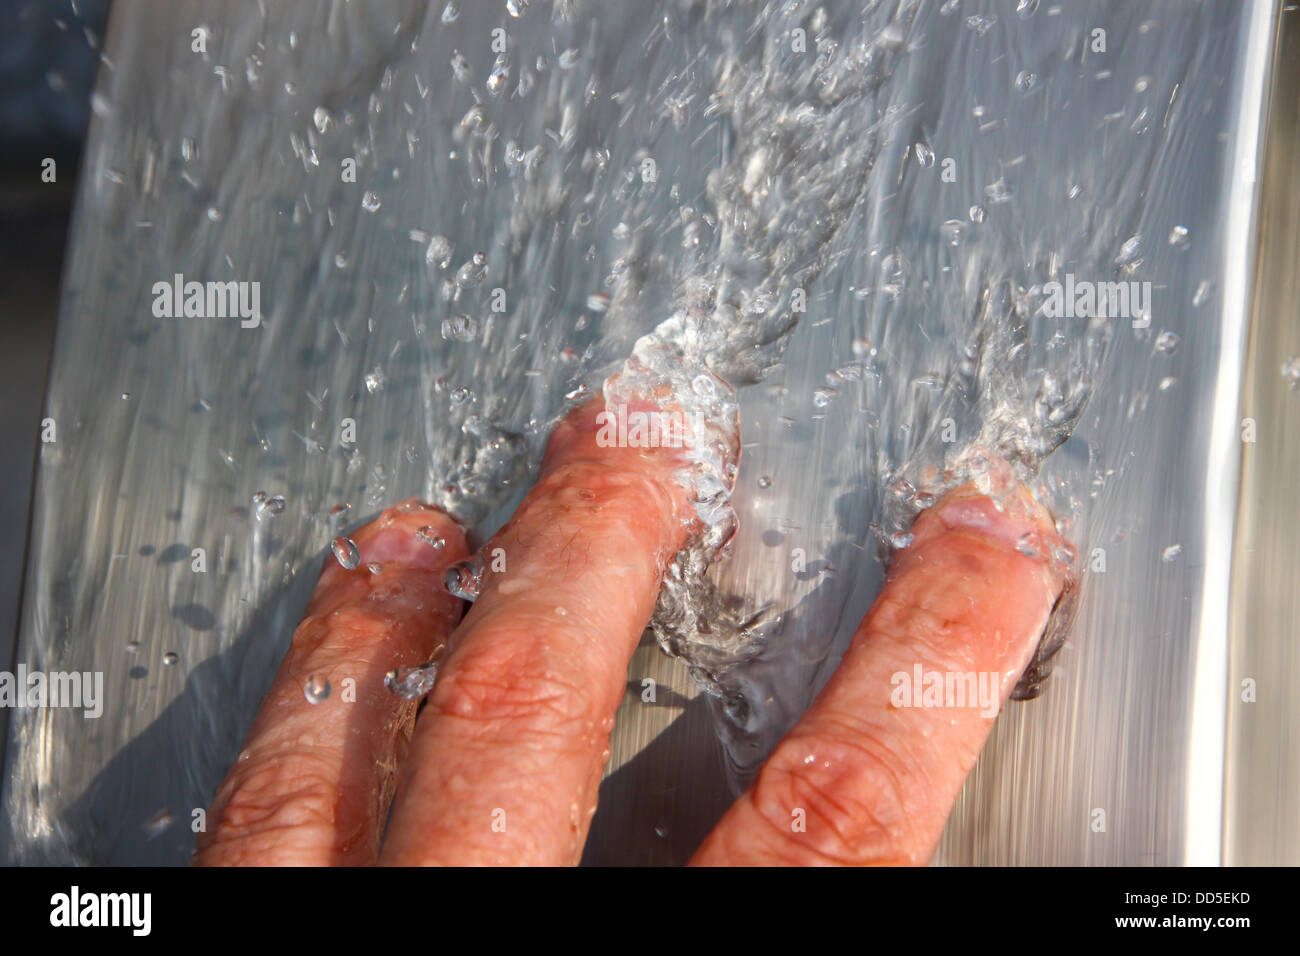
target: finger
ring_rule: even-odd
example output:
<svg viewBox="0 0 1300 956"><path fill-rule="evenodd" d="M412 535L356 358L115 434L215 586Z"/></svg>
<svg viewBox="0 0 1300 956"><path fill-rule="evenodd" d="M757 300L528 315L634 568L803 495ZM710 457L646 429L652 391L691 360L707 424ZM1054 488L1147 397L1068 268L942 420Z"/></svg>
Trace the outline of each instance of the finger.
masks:
<svg viewBox="0 0 1300 956"><path fill-rule="evenodd" d="M336 865L373 863L377 860L381 828L393 793L396 771L413 725L416 703L388 691L383 680L391 669L422 664L435 654L462 615L463 603L445 591L443 569L468 554L463 533L451 519L431 507L412 500L387 511L353 535L361 560L353 571L328 558L307 609L237 761L220 788L209 814L210 832L200 835L197 865ZM326 680L331 687L327 697L318 699Z"/></svg>
<svg viewBox="0 0 1300 956"><path fill-rule="evenodd" d="M753 786L729 810L692 860L703 865L923 864L932 856L951 808L990 731L993 719L1029 660L1065 580L1049 551L1056 540L1049 515L1021 488L1012 495L1005 511L968 487L954 492L915 521L913 542L896 556L886 583L828 685L763 766ZM987 699L977 701L982 680ZM935 674L944 685L935 693Z"/></svg>
<svg viewBox="0 0 1300 956"><path fill-rule="evenodd" d="M681 462L674 450L603 447L597 441L597 416L604 406L598 399L575 412L552 434L538 481L509 523L484 549L485 569L481 593L452 640L427 706L419 718L381 860L389 865L566 864L577 862L595 806L615 711L624 693L628 662L652 613L664 570L685 539L688 504L673 474Z"/></svg>

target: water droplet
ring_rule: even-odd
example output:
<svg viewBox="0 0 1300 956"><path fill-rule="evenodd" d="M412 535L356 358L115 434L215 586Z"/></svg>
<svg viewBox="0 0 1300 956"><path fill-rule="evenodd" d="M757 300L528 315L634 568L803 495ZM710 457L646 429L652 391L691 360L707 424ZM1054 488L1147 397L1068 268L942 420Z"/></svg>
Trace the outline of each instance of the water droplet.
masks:
<svg viewBox="0 0 1300 956"><path fill-rule="evenodd" d="M589 310L600 313L605 312L608 307L610 300L610 296L603 293L594 293L589 295L586 301L586 305Z"/></svg>
<svg viewBox="0 0 1300 956"><path fill-rule="evenodd" d="M449 266L453 252L453 247L449 240L441 235L435 235L430 239L425 258L427 264L436 266L442 270Z"/></svg>
<svg viewBox="0 0 1300 956"><path fill-rule="evenodd" d="M1176 377L1170 376L1166 376L1160 380L1158 387L1160 391L1168 391L1175 387L1178 381Z"/></svg>
<svg viewBox="0 0 1300 956"><path fill-rule="evenodd" d="M486 81L486 87L491 95L498 95L505 87L509 78L509 58L504 54L500 54L495 61L493 68Z"/></svg>
<svg viewBox="0 0 1300 956"><path fill-rule="evenodd" d="M822 387L813 391L813 403L816 407L821 408L828 406L833 399L839 394L836 389L828 387Z"/></svg>
<svg viewBox="0 0 1300 956"><path fill-rule="evenodd" d="M1029 557L1038 557L1039 553L1036 544L1035 535L1031 533L1027 533L1020 538L1017 543L1016 550L1020 553Z"/></svg>
<svg viewBox="0 0 1300 956"><path fill-rule="evenodd" d="M470 67L467 59L457 51L454 54L450 62L454 78L458 81L463 82L468 78Z"/></svg>
<svg viewBox="0 0 1300 956"><path fill-rule="evenodd" d="M766 489L770 487L772 483L772 479L768 476L764 475L765 476L760 476L757 483L760 488Z"/></svg>
<svg viewBox="0 0 1300 956"><path fill-rule="evenodd" d="M179 658L177 652L168 652L163 655L162 662L164 665L169 667L173 666L178 662Z"/></svg>
<svg viewBox="0 0 1300 956"><path fill-rule="evenodd" d="M448 568L444 578L446 589L454 596L470 602L476 600L481 586L482 562L476 557L472 557L455 564Z"/></svg>
<svg viewBox="0 0 1300 956"><path fill-rule="evenodd" d="M861 337L854 340L852 344L852 350L855 357L861 360L873 358L877 355L877 349L868 338Z"/></svg>
<svg viewBox="0 0 1300 956"><path fill-rule="evenodd" d="M433 526L423 526L415 532L417 538L427 544L436 549L441 549L445 547L446 543L445 539L441 536Z"/></svg>
<svg viewBox="0 0 1300 956"><path fill-rule="evenodd" d="M140 642L136 640L132 640L125 646L126 653L133 654L137 653L140 647Z"/></svg>
<svg viewBox="0 0 1300 956"><path fill-rule="evenodd" d="M303 688L305 698L309 703L314 705L322 702L330 695L332 687L330 682L322 677L314 675L308 678Z"/></svg>
<svg viewBox="0 0 1300 956"><path fill-rule="evenodd" d="M951 246L956 246L960 244L965 226L962 222L958 220L951 219L944 222L940 228L940 234L944 241Z"/></svg>
<svg viewBox="0 0 1300 956"><path fill-rule="evenodd" d="M370 394L376 394L382 391L387 383L387 377L381 366L376 366L372 371L365 375L364 380L365 387Z"/></svg>
<svg viewBox="0 0 1300 956"><path fill-rule="evenodd" d="M387 673L384 682L387 689L398 696L410 700L420 699L428 694L432 689L436 680L438 663L433 662L416 667L402 667Z"/></svg>
<svg viewBox="0 0 1300 956"><path fill-rule="evenodd" d="M1174 544L1164 549L1161 558L1162 562L1170 563L1177 559L1182 552L1182 548L1181 544Z"/></svg>
<svg viewBox="0 0 1300 956"><path fill-rule="evenodd" d="M981 15L973 15L967 17L964 22L967 27L975 32L979 37L984 35L993 27L997 20L993 17Z"/></svg>
<svg viewBox="0 0 1300 956"><path fill-rule="evenodd" d="M444 24L450 24L456 21L460 12L458 0L451 0L446 5L441 15L441 22Z"/></svg>
<svg viewBox="0 0 1300 956"><path fill-rule="evenodd" d="M359 549L352 539L341 536L334 539L331 545L331 549L340 566L349 571L354 570L358 567L360 560Z"/></svg>
<svg viewBox="0 0 1300 956"><path fill-rule="evenodd" d="M344 252L339 252L334 258L335 267L339 269L345 269L348 263L348 255Z"/></svg>
<svg viewBox="0 0 1300 956"><path fill-rule="evenodd" d="M665 825L661 823L656 825L654 828L654 834L661 839L666 839L669 834L669 828Z"/></svg>
<svg viewBox="0 0 1300 956"><path fill-rule="evenodd" d="M584 399L590 395L590 388L585 384L580 384L575 388L564 394L565 401L572 401Z"/></svg>
<svg viewBox="0 0 1300 956"><path fill-rule="evenodd" d="M716 386L711 376L702 374L695 377L692 381L691 387L693 392L698 396L702 398L707 399L714 397L716 393Z"/></svg>
<svg viewBox="0 0 1300 956"><path fill-rule="evenodd" d="M578 62L580 55L580 51L575 48L570 48L561 53L557 62L561 69L566 70L572 69Z"/></svg>
<svg viewBox="0 0 1300 956"><path fill-rule="evenodd" d="M1114 262L1130 272L1142 263L1140 256L1142 251L1143 239L1140 234L1135 234L1124 241Z"/></svg>
<svg viewBox="0 0 1300 956"><path fill-rule="evenodd" d="M478 324L472 317L464 314L458 314L443 320L441 327L442 339L463 342L473 342L477 336Z"/></svg>
<svg viewBox="0 0 1300 956"><path fill-rule="evenodd" d="M1180 337L1175 333L1171 331L1162 331L1155 341L1154 346L1155 352L1169 355L1175 353L1181 341Z"/></svg>
<svg viewBox="0 0 1300 956"><path fill-rule="evenodd" d="M378 575L382 573L384 569L383 563L373 562L368 564L367 565L367 571L372 575Z"/></svg>
<svg viewBox="0 0 1300 956"><path fill-rule="evenodd" d="M461 387L454 389L449 395L450 404L454 407L458 407L474 401L476 396L474 392L467 387Z"/></svg>
<svg viewBox="0 0 1300 956"><path fill-rule="evenodd" d="M332 118L330 112L322 106L318 106L313 113L313 122L318 131L322 134L326 133L330 128L332 124Z"/></svg>
<svg viewBox="0 0 1300 956"><path fill-rule="evenodd" d="M1016 11L1017 16L1022 19L1027 19L1032 16L1037 11L1039 4L1039 0L1018 0Z"/></svg>
<svg viewBox="0 0 1300 956"><path fill-rule="evenodd" d="M1197 287L1192 299L1192 303L1194 307L1200 307L1207 301L1213 288L1213 281L1208 279L1200 282Z"/></svg>
<svg viewBox="0 0 1300 956"><path fill-rule="evenodd" d="M276 516L283 512L285 508L285 499L280 496L268 497L264 491L258 491L253 495L254 516L259 521Z"/></svg>
<svg viewBox="0 0 1300 956"><path fill-rule="evenodd" d="M1190 244L1190 234L1187 227L1180 225L1176 225L1172 230L1167 240L1171 246L1182 249L1188 248Z"/></svg>
<svg viewBox="0 0 1300 956"><path fill-rule="evenodd" d="M1292 390L1300 390L1300 356L1292 356L1281 366L1281 374Z"/></svg>
<svg viewBox="0 0 1300 956"><path fill-rule="evenodd" d="M914 145L914 151L917 163L923 168L929 168L933 166L935 159L935 155L932 149L924 142L919 142Z"/></svg>
<svg viewBox="0 0 1300 956"><path fill-rule="evenodd" d="M1036 84L1037 78L1034 73L1027 71L1020 71L1017 75L1014 82L1015 89L1021 93L1028 93Z"/></svg>
<svg viewBox="0 0 1300 956"><path fill-rule="evenodd" d="M1007 202L1012 198L1013 192L1010 186L1003 177L996 181L985 186L984 191L986 196L990 202L996 205Z"/></svg>
<svg viewBox="0 0 1300 956"><path fill-rule="evenodd" d="M368 212L373 213L379 210L381 206L381 200L373 191L366 191L363 195L361 203L363 209Z"/></svg>
<svg viewBox="0 0 1300 956"><path fill-rule="evenodd" d="M902 549L911 545L914 540L914 535L908 531L900 531L893 534L890 539L891 548Z"/></svg>
<svg viewBox="0 0 1300 956"><path fill-rule="evenodd" d="M987 212L984 206L977 204L969 207L968 215L971 222L977 224L981 224L986 221Z"/></svg>

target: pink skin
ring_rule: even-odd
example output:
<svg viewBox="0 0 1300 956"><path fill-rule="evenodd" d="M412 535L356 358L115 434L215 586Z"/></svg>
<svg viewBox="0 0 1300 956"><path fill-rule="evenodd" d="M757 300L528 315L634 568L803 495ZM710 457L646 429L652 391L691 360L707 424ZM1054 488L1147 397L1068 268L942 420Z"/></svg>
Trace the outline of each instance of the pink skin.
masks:
<svg viewBox="0 0 1300 956"><path fill-rule="evenodd" d="M384 674L395 668L422 664L434 655L460 619L463 605L442 587L443 569L468 555L463 534L455 523L431 507L410 501L388 510L353 536L361 555L361 566L348 572L333 557L327 558L317 587L238 760L220 788L208 816L208 831L199 835L196 863L203 865L339 865L373 863L378 855L382 827L415 717L416 703L400 699L384 687ZM330 680L331 695L315 705L308 701L303 688L312 675ZM439 550L417 538L416 532L427 525L436 528L447 544ZM369 563L383 564L379 575L366 570ZM350 700L348 680L355 681L355 700Z"/></svg>
<svg viewBox="0 0 1300 956"><path fill-rule="evenodd" d="M444 518L448 547L440 553L413 547L412 526L435 523L430 512L411 520L390 513L356 535L365 562L384 556L406 593L384 596L368 576L327 565L303 626L211 813L216 828L200 842L199 863L571 864L580 859L630 658L651 613L664 570L687 536L691 510L674 476L681 454L673 449L601 448L597 443L599 399L574 411L551 437L539 479L514 517L483 550L485 569L480 596L450 638L459 607L442 589L442 570L465 553L460 533ZM892 561L889 577L832 680L696 854L697 864L845 864L926 862L993 722L976 708L898 708L891 702L892 676L921 664L926 671L995 672L1001 705L1023 669L1066 579L1050 559L1017 548L1026 534L1041 545L1057 541L1047 512L1013 482L1000 507L970 487L958 489L916 520L913 542ZM436 685L405 748L411 710L381 687L387 669L426 659L446 638L447 650ZM301 684L313 673L329 676L336 688L327 704L308 705ZM400 761L397 800L381 853L378 830ZM357 704L335 705L341 674L357 673ZM399 522L400 534L375 529L386 520Z"/></svg>
<svg viewBox="0 0 1300 956"><path fill-rule="evenodd" d="M486 546L483 590L451 642L448 657L417 728L382 859L384 864L572 864L579 859L595 804L616 709L623 696L628 662L649 619L666 566L685 540L689 507L672 474L681 461L672 449L601 448L597 443L599 399L577 410L551 437L539 480L508 525ZM505 559L505 571L491 571L494 555Z"/></svg>
<svg viewBox="0 0 1300 956"><path fill-rule="evenodd" d="M729 810L692 859L696 865L815 865L924 864L931 858L953 804L994 723L976 707L896 707L892 698L894 674L912 674L919 663L925 672L998 674L999 706L1003 705L1032 654L1066 578L1047 556L1026 555L1016 548L1025 533L1056 541L1049 514L1022 488L1014 489L1004 510L968 486L954 491L914 522L912 543L893 560L886 584L861 625L830 683L766 762L753 786Z"/></svg>

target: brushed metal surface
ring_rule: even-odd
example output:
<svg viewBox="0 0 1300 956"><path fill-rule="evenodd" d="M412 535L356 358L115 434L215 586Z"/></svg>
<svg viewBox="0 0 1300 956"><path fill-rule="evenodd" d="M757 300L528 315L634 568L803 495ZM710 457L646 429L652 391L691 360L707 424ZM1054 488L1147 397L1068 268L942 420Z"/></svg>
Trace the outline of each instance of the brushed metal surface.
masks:
<svg viewBox="0 0 1300 956"><path fill-rule="evenodd" d="M1283 364L1300 355L1300 285L1295 267L1300 260L1300 187L1295 170L1300 148L1300 21L1293 12L1282 18L1272 83L1262 171L1255 287L1250 340L1240 412L1243 430L1254 427L1254 440L1241 443L1242 474L1232 573L1230 647L1227 687L1227 754L1223 860L1232 865L1296 865L1300 858L1300 706L1295 690L1300 682L1300 611L1296 590L1300 540L1300 392L1282 376Z"/></svg>

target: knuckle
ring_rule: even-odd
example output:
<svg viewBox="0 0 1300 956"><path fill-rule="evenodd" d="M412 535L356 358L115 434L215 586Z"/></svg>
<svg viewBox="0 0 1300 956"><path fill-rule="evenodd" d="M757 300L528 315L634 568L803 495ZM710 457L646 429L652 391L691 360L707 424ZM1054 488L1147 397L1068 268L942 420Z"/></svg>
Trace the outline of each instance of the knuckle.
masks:
<svg viewBox="0 0 1300 956"><path fill-rule="evenodd" d="M908 799L904 758L875 738L837 734L810 738L789 737L760 773L752 795L754 807L779 836L778 845L793 859L812 857L836 863L924 863L930 847L917 837L914 802ZM791 824L800 810L804 825L800 830Z"/></svg>
<svg viewBox="0 0 1300 956"><path fill-rule="evenodd" d="M526 647L508 647L519 642L503 638L487 651L473 651L453 657L437 682L428 704L436 713L463 719L487 729L510 729L541 734L564 733L571 727L591 719L591 709L587 694L545 649L533 641Z"/></svg>
<svg viewBox="0 0 1300 956"><path fill-rule="evenodd" d="M223 845L232 845L234 856L257 856L262 848L273 847L284 850L297 846L328 846L332 844L336 819L337 787L318 762L302 755L263 761L256 766L233 777L233 782L212 823L212 828L200 842L200 849L209 851Z"/></svg>

